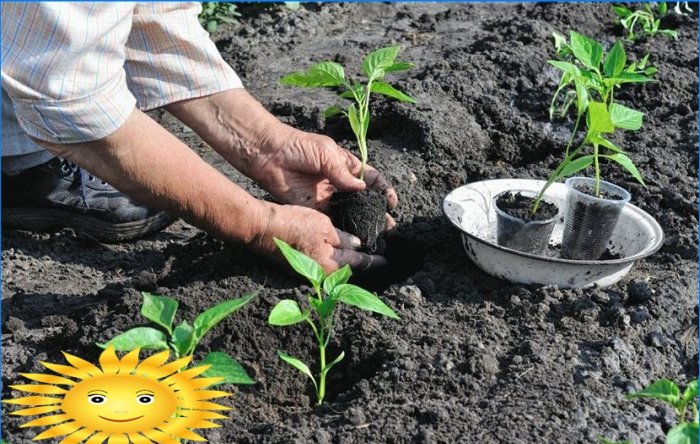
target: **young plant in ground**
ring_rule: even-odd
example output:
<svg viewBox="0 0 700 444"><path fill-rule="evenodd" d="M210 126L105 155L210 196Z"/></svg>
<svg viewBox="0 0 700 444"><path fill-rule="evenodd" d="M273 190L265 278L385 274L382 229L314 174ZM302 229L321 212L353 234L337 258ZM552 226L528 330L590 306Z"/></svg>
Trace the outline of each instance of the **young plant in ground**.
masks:
<svg viewBox="0 0 700 444"><path fill-rule="evenodd" d="M167 297L154 295L146 292L142 292L143 301L140 313L147 319L160 326L163 330L150 327L136 327L118 335L106 343L97 345L105 349L111 345L118 351L130 351L138 348L152 350L165 350L172 349L176 358L193 354L200 341L206 333L224 319L244 306L254 298L257 292L249 294L241 298L225 301L210 308L199 314L191 325L185 320L173 329L173 323L178 306L178 301ZM208 364L212 367L202 374L208 377L220 377L225 378L221 382L237 384L254 384L255 382L235 359L223 352L213 352L206 355L200 364Z"/></svg>
<svg viewBox="0 0 700 444"><path fill-rule="evenodd" d="M346 78L343 66L331 61L324 61L314 64L305 72L295 72L283 77L281 83L287 85L306 87L322 87L337 88L340 97L351 101L347 109L337 106L330 107L323 113L326 118L341 114L347 117L357 140L362 166L358 178L363 179L368 156L367 133L370 120L369 102L372 93L381 94L403 102L416 103L415 99L384 81L386 74L407 70L415 65L411 63L395 61L399 51L399 46L392 46L376 50L367 55L362 62L362 72L367 79L365 83L350 80Z"/></svg>
<svg viewBox="0 0 700 444"><path fill-rule="evenodd" d="M639 39L642 35L648 37L655 37L657 34L666 36L670 38L677 39L678 35L677 31L669 29L660 29L660 17L666 14L667 10L667 6L666 2L659 2L654 9L651 3L643 3L642 9L632 10L624 6L612 6L613 12L618 16L617 23L621 24L627 33L626 40L631 42ZM641 35L639 32L635 33L635 26L639 23L641 30Z"/></svg>
<svg viewBox="0 0 700 444"><path fill-rule="evenodd" d="M698 443L699 437L698 407L697 403L698 393L698 379L695 379L690 382L682 393L677 384L665 378L654 383L638 392L627 394L626 399L649 398L659 400L671 406L677 414L678 424L669 430L666 437L666 444L694 444ZM689 405L692 408L688 410Z"/></svg>
<svg viewBox="0 0 700 444"><path fill-rule="evenodd" d="M554 114L555 104L560 93L567 88L572 88L571 99L565 101L563 114L573 102L576 106L576 120L570 137L565 149L565 159L549 177L533 203L532 212L536 212L545 192L552 183L572 175L592 165L595 169L595 195L599 196L600 170L600 159L612 160L622 166L638 181L644 186L643 179L631 160L624 151L603 136L612 133L617 129L636 130L641 129L643 113L614 102L614 89L625 83L643 83L653 81L648 77L657 71L654 67L647 66L648 56L644 57L639 63L634 62L627 65L627 57L621 42L617 41L606 55L601 44L572 30L570 34L570 43L561 35L555 34L555 46L560 56L569 57L571 61L549 60L550 64L563 72L550 106L550 115ZM587 128L584 139L576 149L572 150L573 142L577 136L580 124L585 115ZM583 154L586 147L591 148L592 154Z"/></svg>
<svg viewBox="0 0 700 444"><path fill-rule="evenodd" d="M241 16L241 14L237 12L237 7L234 3L226 2L202 2L202 11L198 17L200 24L210 33L214 33L218 28L219 24L223 23L227 23L229 24L237 22L236 18Z"/></svg>
<svg viewBox="0 0 700 444"><path fill-rule="evenodd" d="M314 385L317 398L317 405L321 405L326 393L326 378L329 371L344 358L344 351L331 361L327 363L326 349L334 333L334 310L339 302L384 315L393 319L400 319L395 313L375 295L357 286L347 283L352 273L347 265L327 276L319 264L309 257L294 249L283 241L275 239L276 244L292 268L310 282L314 291L313 295L308 295L309 309L302 310L296 301L288 299L279 301L269 314L268 323L275 326L288 326L305 322L310 326L319 347L319 374L315 378L309 366L300 360L278 350L278 354L281 359L308 377Z"/></svg>

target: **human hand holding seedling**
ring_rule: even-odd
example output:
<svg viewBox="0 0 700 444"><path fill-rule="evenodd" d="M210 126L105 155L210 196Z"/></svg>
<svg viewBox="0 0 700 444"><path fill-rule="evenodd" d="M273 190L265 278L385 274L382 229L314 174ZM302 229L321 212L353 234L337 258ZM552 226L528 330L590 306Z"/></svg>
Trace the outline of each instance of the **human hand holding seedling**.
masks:
<svg viewBox="0 0 700 444"><path fill-rule="evenodd" d="M322 404L326 391L326 378L329 371L345 357L343 351L331 362L327 362L326 349L334 333L334 310L339 302L384 315L393 319L400 319L395 313L375 295L357 286L347 283L352 273L347 265L330 274L326 274L320 265L312 259L294 249L282 240L275 239L276 244L292 268L311 283L314 293L308 296L310 310L302 311L296 301L288 299L278 302L269 315L268 323L275 326L289 326L306 322L311 328L319 348L319 372L316 378L307 364L278 349L278 356L290 365L304 374L312 381L317 397L317 405Z"/></svg>

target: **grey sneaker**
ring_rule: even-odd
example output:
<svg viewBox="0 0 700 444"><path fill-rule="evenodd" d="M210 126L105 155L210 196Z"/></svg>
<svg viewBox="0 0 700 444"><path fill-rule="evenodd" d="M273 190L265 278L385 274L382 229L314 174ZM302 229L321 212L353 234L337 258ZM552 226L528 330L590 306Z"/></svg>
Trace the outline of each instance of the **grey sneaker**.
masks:
<svg viewBox="0 0 700 444"><path fill-rule="evenodd" d="M117 242L135 239L163 229L172 223L175 219L166 213L151 210L146 207L131 200L108 184L68 161L60 158L55 158L48 162L13 176L2 174L2 228L16 228L34 231L48 231L59 228L67 227L102 242Z"/></svg>

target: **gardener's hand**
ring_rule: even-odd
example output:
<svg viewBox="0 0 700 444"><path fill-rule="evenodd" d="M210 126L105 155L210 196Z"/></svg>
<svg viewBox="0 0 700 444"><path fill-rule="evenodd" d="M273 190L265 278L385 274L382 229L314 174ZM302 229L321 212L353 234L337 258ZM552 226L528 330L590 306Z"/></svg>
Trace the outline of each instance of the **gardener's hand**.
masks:
<svg viewBox="0 0 700 444"><path fill-rule="evenodd" d="M360 240L356 237L335 228L327 216L315 210L295 205L279 205L272 203L265 203L264 215L261 219L265 221L259 232L250 245L253 249L267 256L282 260L282 256L274 242L274 237L283 240L300 251L313 258L329 273L347 264L354 269L364 271L386 265L386 260L383 256L369 255L356 251L360 246Z"/></svg>

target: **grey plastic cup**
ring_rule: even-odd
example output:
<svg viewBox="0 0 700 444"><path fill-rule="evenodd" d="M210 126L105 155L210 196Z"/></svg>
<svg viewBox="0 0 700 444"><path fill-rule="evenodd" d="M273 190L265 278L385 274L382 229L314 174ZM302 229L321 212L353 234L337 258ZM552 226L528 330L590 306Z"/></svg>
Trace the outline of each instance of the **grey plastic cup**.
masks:
<svg viewBox="0 0 700 444"><path fill-rule="evenodd" d="M501 210L496 203L499 197L507 193L521 194L528 197L535 198L538 193L527 190L507 190L497 194L493 199L493 202L497 217L497 223L496 240L498 245L515 250L536 255L542 255L546 249L549 243L555 223L561 211L558 207L557 215L549 219L540 221L526 221L508 214Z"/></svg>
<svg viewBox="0 0 700 444"><path fill-rule="evenodd" d="M561 258L577 260L598 260L606 250L609 241L624 207L631 199L630 193L618 186L605 181L600 181L600 190L612 195L616 199L604 199L583 192L576 189L577 184L594 188L595 178L573 177L566 180L567 194L565 209L565 223L561 249Z"/></svg>

